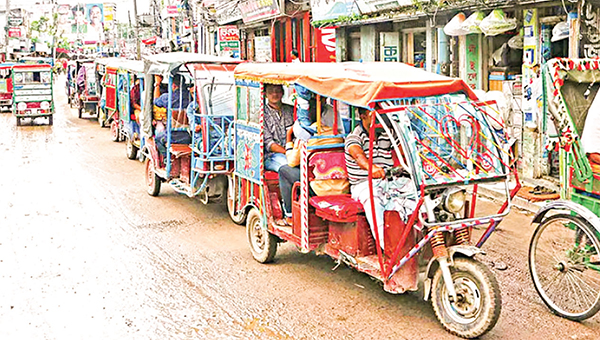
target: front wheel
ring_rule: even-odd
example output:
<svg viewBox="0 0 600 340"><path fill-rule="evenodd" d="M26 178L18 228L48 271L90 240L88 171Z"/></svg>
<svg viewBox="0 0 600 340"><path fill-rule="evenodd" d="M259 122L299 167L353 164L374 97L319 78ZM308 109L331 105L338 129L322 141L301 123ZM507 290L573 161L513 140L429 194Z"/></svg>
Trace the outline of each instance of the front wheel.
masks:
<svg viewBox="0 0 600 340"><path fill-rule="evenodd" d="M454 264L450 269L458 300L452 302L443 279L441 269L438 269L434 276L432 284L432 305L437 318L446 330L455 335L468 339L479 337L493 328L499 319L501 308L501 295L498 283L492 272L483 264L471 258L454 258Z"/></svg>
<svg viewBox="0 0 600 340"><path fill-rule="evenodd" d="M148 158L146 162L146 185L148 194L152 196L156 196L160 193L161 185L161 180L159 176L155 173L154 169L154 163L152 159Z"/></svg>
<svg viewBox="0 0 600 340"><path fill-rule="evenodd" d="M234 223L239 225L243 225L246 220L246 215L245 211L236 211L235 206L236 208L236 192L237 194L236 186L236 182L233 175L228 175L227 200L227 209L231 219Z"/></svg>
<svg viewBox="0 0 600 340"><path fill-rule="evenodd" d="M127 138L126 141L126 152L127 158L131 160L135 160L137 157L138 151L138 147L134 145L130 138Z"/></svg>
<svg viewBox="0 0 600 340"><path fill-rule="evenodd" d="M600 261L597 250L600 246L597 232L581 217L562 214L558 214L547 219L536 228L532 237L529 250L529 270L536 290L548 308L558 315L571 320L580 321L590 318L600 310Z"/></svg>
<svg viewBox="0 0 600 340"><path fill-rule="evenodd" d="M246 223L246 230L252 254L255 260L261 263L267 263L272 262L276 254L277 248L277 241L276 237L263 227L263 223L261 214L256 208L252 208L248 216Z"/></svg>
<svg viewBox="0 0 600 340"><path fill-rule="evenodd" d="M118 124L117 120L113 120L111 123L110 127L111 131L111 140L114 142L119 142L120 140L120 135L121 133Z"/></svg>

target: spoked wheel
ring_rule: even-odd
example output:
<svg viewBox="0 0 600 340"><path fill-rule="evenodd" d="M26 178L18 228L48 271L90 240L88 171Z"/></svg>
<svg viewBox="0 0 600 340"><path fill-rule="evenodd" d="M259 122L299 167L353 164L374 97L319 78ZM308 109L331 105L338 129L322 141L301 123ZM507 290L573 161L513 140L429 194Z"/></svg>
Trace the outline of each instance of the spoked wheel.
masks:
<svg viewBox="0 0 600 340"><path fill-rule="evenodd" d="M252 254L255 260L261 263L267 263L272 261L276 255L277 247L277 240L275 236L262 227L262 217L259 211L255 208L253 208L248 215L248 218L246 222L246 230Z"/></svg>
<svg viewBox="0 0 600 340"><path fill-rule="evenodd" d="M446 330L455 335L465 338L477 338L492 329L498 320L501 309L501 294L498 284L494 275L485 265L471 258L454 258L454 265L450 268L457 296L457 301L453 301L449 295L439 268L434 276L432 286L432 305L436 316Z"/></svg>
<svg viewBox="0 0 600 340"><path fill-rule="evenodd" d="M235 181L232 175L228 175L227 200L227 208L231 219L235 223L239 225L243 225L246 220L246 215L245 211L239 211L236 215L235 206L237 190Z"/></svg>
<svg viewBox="0 0 600 340"><path fill-rule="evenodd" d="M154 163L152 159L148 158L146 162L146 182L147 190L148 194L152 196L156 196L160 193L161 185L161 180L159 176L155 173L154 169Z"/></svg>
<svg viewBox="0 0 600 340"><path fill-rule="evenodd" d="M120 140L120 131L117 120L113 120L111 123L110 127L111 131L111 140L114 142L119 142Z"/></svg>
<svg viewBox="0 0 600 340"><path fill-rule="evenodd" d="M127 158L131 160L135 160L137 157L138 151L138 147L134 145L130 138L126 138L126 152Z"/></svg>
<svg viewBox="0 0 600 340"><path fill-rule="evenodd" d="M600 261L597 250L600 246L596 231L582 217L560 214L548 218L536 228L531 241L529 251L529 269L536 289L543 301L555 314L571 320L580 321L592 317L600 310Z"/></svg>

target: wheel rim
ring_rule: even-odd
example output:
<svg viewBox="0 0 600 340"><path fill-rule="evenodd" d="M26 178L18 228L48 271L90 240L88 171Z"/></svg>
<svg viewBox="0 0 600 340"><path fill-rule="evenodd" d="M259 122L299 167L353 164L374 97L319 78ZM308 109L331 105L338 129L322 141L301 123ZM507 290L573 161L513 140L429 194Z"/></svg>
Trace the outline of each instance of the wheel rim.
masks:
<svg viewBox="0 0 600 340"><path fill-rule="evenodd" d="M227 205L228 211L230 215L234 220L236 216L234 209L235 209L235 199L234 194L235 190L233 176L228 176L227 198Z"/></svg>
<svg viewBox="0 0 600 340"><path fill-rule="evenodd" d="M111 133L114 140L117 140L118 138L118 129L117 125L115 121L114 120L111 124Z"/></svg>
<svg viewBox="0 0 600 340"><path fill-rule="evenodd" d="M477 283L469 277L453 275L454 284L457 295L457 301L450 301L450 297L444 283L442 290L442 303L449 316L456 322L462 324L469 324L475 321L480 313L483 302L482 299L482 295Z"/></svg>
<svg viewBox="0 0 600 340"><path fill-rule="evenodd" d="M263 230L262 225L260 218L255 218L252 223L250 228L252 246L258 253L262 253L265 248L265 238L267 231Z"/></svg>
<svg viewBox="0 0 600 340"><path fill-rule="evenodd" d="M600 266L590 263L590 258L597 257L597 242L587 229L580 227L578 221L568 218L558 218L544 225L536 234L532 246L530 258L531 274L538 292L550 308L566 316L576 317L584 314L593 309L600 297Z"/></svg>
<svg viewBox="0 0 600 340"><path fill-rule="evenodd" d="M147 185L149 188L153 188L154 184L155 176L154 171L154 167L151 160L148 160L147 166L146 177L146 181Z"/></svg>

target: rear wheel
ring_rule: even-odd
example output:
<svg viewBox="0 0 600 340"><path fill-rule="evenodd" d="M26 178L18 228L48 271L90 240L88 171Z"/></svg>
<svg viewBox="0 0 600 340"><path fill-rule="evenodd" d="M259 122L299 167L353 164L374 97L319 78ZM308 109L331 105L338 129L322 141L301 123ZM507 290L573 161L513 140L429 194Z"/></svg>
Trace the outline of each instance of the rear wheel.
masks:
<svg viewBox="0 0 600 340"><path fill-rule="evenodd" d="M154 161L149 157L146 162L146 181L147 191L149 195L153 196L157 196L160 192L161 184L161 180L159 176L155 172Z"/></svg>
<svg viewBox="0 0 600 340"><path fill-rule="evenodd" d="M501 296L498 284L494 275L486 266L472 258L454 258L454 265L450 268L454 286L457 294L457 301L452 301L449 295L443 279L441 269L438 269L434 276L432 284L432 305L436 316L445 329L455 335L465 338L477 338L492 329L498 320L501 309Z"/></svg>
<svg viewBox="0 0 600 340"><path fill-rule="evenodd" d="M534 232L529 249L529 269L536 289L543 301L555 314L571 320L580 321L592 317L600 310L600 261L597 250L600 246L597 232L582 217L560 214L550 217L538 226Z"/></svg>
<svg viewBox="0 0 600 340"><path fill-rule="evenodd" d="M18 117L16 119L16 124L17 126L21 126L22 124L21 119L22 118Z"/></svg>
<svg viewBox="0 0 600 340"><path fill-rule="evenodd" d="M120 140L120 131L117 120L113 120L111 123L110 127L111 131L111 140L114 142L119 142Z"/></svg>
<svg viewBox="0 0 600 340"><path fill-rule="evenodd" d="M126 152L127 158L131 160L135 160L137 157L138 151L138 147L136 147L133 143L130 138L126 138Z"/></svg>
<svg viewBox="0 0 600 340"><path fill-rule="evenodd" d="M267 263L272 262L276 254L277 248L277 238L263 227L262 217L258 209L252 208L249 213L246 223L246 230L252 254L255 260L261 263Z"/></svg>
<svg viewBox="0 0 600 340"><path fill-rule="evenodd" d="M227 198L227 208L231 219L235 223L239 225L243 225L246 220L246 215L245 211L236 211L235 208L237 190L236 186L236 182L234 179L233 175L228 175Z"/></svg>
<svg viewBox="0 0 600 340"><path fill-rule="evenodd" d="M105 117L104 112L99 106L96 109L97 113L97 117L99 125L103 128L106 127L105 121Z"/></svg>
<svg viewBox="0 0 600 340"><path fill-rule="evenodd" d="M51 116L48 116L48 123L51 127L53 124L53 115L49 115Z"/></svg>

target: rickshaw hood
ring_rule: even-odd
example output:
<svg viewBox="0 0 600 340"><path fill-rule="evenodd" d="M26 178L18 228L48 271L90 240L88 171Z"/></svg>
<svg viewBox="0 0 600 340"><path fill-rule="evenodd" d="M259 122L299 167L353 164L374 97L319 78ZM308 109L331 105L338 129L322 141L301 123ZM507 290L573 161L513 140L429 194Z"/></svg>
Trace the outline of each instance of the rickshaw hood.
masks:
<svg viewBox="0 0 600 340"><path fill-rule="evenodd" d="M474 101L477 97L470 87L461 79L448 77L429 72L401 63L368 62L370 63L345 62L343 63L270 63L266 64L248 63L237 66L234 74L237 79L242 79L269 83L286 84L299 84L316 93L337 99L357 107L371 108L380 100L432 96L460 92L464 93Z"/></svg>

